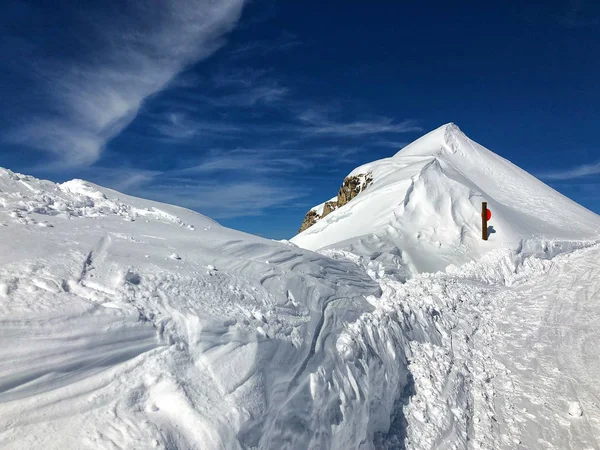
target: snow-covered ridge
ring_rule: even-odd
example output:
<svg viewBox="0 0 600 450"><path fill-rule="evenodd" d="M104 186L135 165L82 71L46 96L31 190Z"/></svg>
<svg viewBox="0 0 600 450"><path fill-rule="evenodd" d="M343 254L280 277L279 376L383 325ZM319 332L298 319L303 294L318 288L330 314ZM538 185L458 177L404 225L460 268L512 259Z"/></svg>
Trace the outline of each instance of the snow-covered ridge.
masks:
<svg viewBox="0 0 600 450"><path fill-rule="evenodd" d="M153 207L139 208L121 201L115 195L109 199L105 192L112 192L82 180L76 179L60 184L56 184L48 181L38 180L32 177L0 168L0 203L14 220L25 224L47 226L53 226L46 220L39 220L44 216L56 216L64 218L88 217L99 217L105 215L117 215L131 221L145 217L171 222L193 229L193 225L184 224L177 216ZM34 212L38 219L34 218Z"/></svg>
<svg viewBox="0 0 600 450"><path fill-rule="evenodd" d="M485 252L502 247L517 248L522 239L540 237L561 240L594 240L600 235L600 217L565 197L510 162L471 140L454 124L447 124L423 136L391 157L365 164L353 170L348 176L371 173L373 177L372 185L347 204L337 209L291 240L296 244L307 249L343 248L379 263L388 274L395 273L401 280L423 271L432 272L443 269L450 264L459 265L476 259ZM485 200L493 213L489 241L481 241L481 204Z"/></svg>

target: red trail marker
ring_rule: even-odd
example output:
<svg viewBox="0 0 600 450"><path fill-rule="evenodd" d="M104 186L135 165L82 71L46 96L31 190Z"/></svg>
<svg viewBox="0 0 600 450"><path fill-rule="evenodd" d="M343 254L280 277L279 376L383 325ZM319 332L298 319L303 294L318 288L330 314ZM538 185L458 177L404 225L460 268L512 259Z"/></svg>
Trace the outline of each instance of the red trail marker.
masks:
<svg viewBox="0 0 600 450"><path fill-rule="evenodd" d="M487 222L491 219L492 215L491 211L487 208L487 202L482 202L482 211L481 215L482 219L482 239L484 240L488 240L488 226Z"/></svg>

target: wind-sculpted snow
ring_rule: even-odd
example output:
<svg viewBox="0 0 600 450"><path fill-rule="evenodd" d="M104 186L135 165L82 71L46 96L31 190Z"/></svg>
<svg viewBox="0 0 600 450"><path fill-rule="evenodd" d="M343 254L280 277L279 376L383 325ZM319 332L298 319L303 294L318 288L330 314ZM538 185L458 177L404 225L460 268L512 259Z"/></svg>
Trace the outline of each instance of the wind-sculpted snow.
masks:
<svg viewBox="0 0 600 450"><path fill-rule="evenodd" d="M462 261L435 273L417 273L417 267L438 266L449 250L441 245L441 260L426 243L417 262L413 247L389 247L395 228L313 253L286 241L276 242L228 229L199 214L180 208L134 198L78 180L58 185L0 169L0 448L91 449L366 449L567 448L595 448L598 439L597 388L592 375L599 369L594 321L599 314L597 263L600 258L594 227L587 232L596 240L523 237L512 247L490 245L475 260L468 247L455 247ZM435 211L453 211L448 200L472 191L458 183L448 192L435 188L434 177L423 183L416 177L401 204L414 223L426 223ZM436 193L434 207L419 208L413 196L422 189ZM454 214L450 230L432 230L436 236L454 232L465 216ZM445 167L431 161L424 172L446 176ZM461 153L459 141L448 140L448 152ZM472 201L461 199L464 215ZM573 323L560 315L563 307Z"/></svg>
<svg viewBox="0 0 600 450"><path fill-rule="evenodd" d="M222 228L214 222L189 211L126 197L80 181L56 185L7 172L2 182L2 244L4 249L0 277L1 334L6 345L1 346L0 415L4 431L0 436L2 447L105 448L368 448L405 440L407 427L400 407L414 391L415 382L406 365L415 340L424 340L434 331L434 316L427 311L388 311L380 307L381 299L393 296L389 287L372 280L361 267L347 259L333 259L299 249L292 244L269 241ZM50 214L44 209L26 211L30 221L10 220L15 198L27 205L38 204L40 195L51 211L60 199L73 214ZM132 217L128 212L151 210L154 214ZM35 226L42 216L52 227Z"/></svg>
<svg viewBox="0 0 600 450"><path fill-rule="evenodd" d="M600 313L600 285L596 276L600 247L593 242L555 243L529 241L516 251L492 253L482 261L454 268L451 273L421 274L404 283L379 277L383 295L369 298L375 308L347 327L338 340L340 354L356 354L357 346L370 364L361 363L362 372L357 385L366 399L377 398L380 402L375 409L363 408L362 423L377 427L372 439L367 434L362 443L347 448L416 449L445 448L459 449L474 448L595 448L600 437L597 432L599 391L592 375L600 363L598 355L592 355L597 332L590 324ZM587 404L588 421L572 422L572 409L578 412ZM560 247L564 253L550 252L550 246ZM560 315L563 307L575 316ZM533 249L546 249L547 253L527 252ZM364 433L366 428L358 426L352 429ZM533 288L536 298L528 298ZM397 384L387 384L393 376ZM536 367L541 366L543 371L538 375ZM553 354L553 348L559 348L559 354ZM570 336L566 342L560 336Z"/></svg>
<svg viewBox="0 0 600 450"><path fill-rule="evenodd" d="M330 443L337 436L333 424L349 429L335 398L352 389L360 374L341 372L332 358L340 332L373 307L365 298L380 294L380 286L352 262L334 260L295 247L222 228L212 220L183 209L132 198L78 180L59 185L6 171L0 173L1 223L0 309L2 313L0 357L0 447L5 448L237 448L259 446L283 448L286 438L294 449L300 441ZM335 374L338 385L328 396L317 396L317 373ZM352 411L359 400L349 395L343 410ZM330 399L329 410L320 408Z"/></svg>

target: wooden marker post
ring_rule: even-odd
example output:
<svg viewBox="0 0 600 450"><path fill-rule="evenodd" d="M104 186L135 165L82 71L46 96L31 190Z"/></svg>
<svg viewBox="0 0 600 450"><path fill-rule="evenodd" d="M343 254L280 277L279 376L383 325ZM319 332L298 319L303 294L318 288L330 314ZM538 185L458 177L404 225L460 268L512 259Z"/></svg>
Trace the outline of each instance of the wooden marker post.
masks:
<svg viewBox="0 0 600 450"><path fill-rule="evenodd" d="M488 240L488 223L487 202L482 202L482 211L481 215L482 219L482 239L484 240Z"/></svg>

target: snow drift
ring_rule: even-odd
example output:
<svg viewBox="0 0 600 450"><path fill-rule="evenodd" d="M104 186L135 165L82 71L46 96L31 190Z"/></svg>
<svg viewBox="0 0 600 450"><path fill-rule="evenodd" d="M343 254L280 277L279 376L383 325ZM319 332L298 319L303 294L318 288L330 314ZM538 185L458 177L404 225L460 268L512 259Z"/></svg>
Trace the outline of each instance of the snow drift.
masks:
<svg viewBox="0 0 600 450"><path fill-rule="evenodd" d="M344 327L372 308L366 297L380 294L380 286L351 262L333 260L286 243L268 240L221 227L216 222L192 211L130 197L78 180L57 184L0 169L0 448L83 448L200 448L205 449L326 447L331 448L355 448L386 424L378 421L366 428L362 423L379 403L368 396L355 396L354 391L369 381L361 366L344 367L347 358L369 367L373 355L348 351L336 357L337 340ZM389 394L391 400L402 386L407 366L400 364Z"/></svg>
<svg viewBox="0 0 600 450"><path fill-rule="evenodd" d="M513 164L471 140L452 122L431 132L407 146L392 157L365 164L352 171L349 176L371 174L374 182L350 202L332 212L292 239L296 245L313 250L332 248L347 250L371 262L373 273L383 272L404 279L420 272L432 272L443 269L450 264L457 265L474 260L487 251L501 247L517 248L523 238L535 239L541 237L557 241L586 240L596 238L600 231L600 217L572 201ZM481 240L481 201L486 201L493 214L489 240Z"/></svg>

